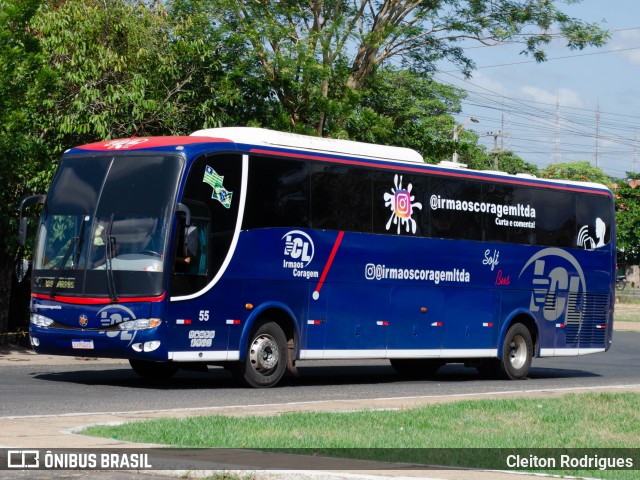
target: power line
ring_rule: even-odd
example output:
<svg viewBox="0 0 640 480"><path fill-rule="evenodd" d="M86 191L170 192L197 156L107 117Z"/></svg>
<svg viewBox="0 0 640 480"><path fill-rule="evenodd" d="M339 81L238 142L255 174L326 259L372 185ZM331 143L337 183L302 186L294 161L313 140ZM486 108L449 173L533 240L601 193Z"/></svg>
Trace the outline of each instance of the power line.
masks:
<svg viewBox="0 0 640 480"><path fill-rule="evenodd" d="M511 135L511 149L520 155L546 155L551 160L553 151L554 120L558 114L558 127L563 137L575 137L577 141L568 141L563 139L562 146L556 150L567 161L593 158L593 147L585 144L583 140L599 139L599 157L605 160L615 158L618 168L609 163L604 166L612 174L623 174L632 169L633 162L630 147L635 144L625 132L630 134L640 127L640 122L628 121L636 119L640 120L640 116L615 114L608 112L601 112L600 133L594 132L594 110L571 107L559 107L557 113L550 108L551 104L502 95L446 72L440 72L466 84L467 97L461 104L501 114L493 116L474 113L474 117L478 118L487 129L500 130L502 113L507 113L516 118L509 123L515 129ZM542 160L538 157L534 162L538 164L549 164L550 160ZM445 80L438 79L439 82L461 88Z"/></svg>

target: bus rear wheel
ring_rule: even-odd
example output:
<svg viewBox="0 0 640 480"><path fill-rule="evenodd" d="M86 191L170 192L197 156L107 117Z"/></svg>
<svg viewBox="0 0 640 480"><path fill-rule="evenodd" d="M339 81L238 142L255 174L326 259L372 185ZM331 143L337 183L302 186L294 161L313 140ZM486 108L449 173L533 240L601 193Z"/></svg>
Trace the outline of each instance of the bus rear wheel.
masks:
<svg viewBox="0 0 640 480"><path fill-rule="evenodd" d="M170 378L179 370L179 366L177 364L170 362L158 362L130 359L129 362L133 370L141 377L148 380L162 380Z"/></svg>
<svg viewBox="0 0 640 480"><path fill-rule="evenodd" d="M281 379L286 371L288 350L286 337L280 326L274 322L267 322L258 327L251 337L248 347L245 361L240 364L238 375L248 386L259 388L267 388L275 386Z"/></svg>
<svg viewBox="0 0 640 480"><path fill-rule="evenodd" d="M533 344L531 334L528 328L519 322L510 327L506 334L503 342L502 355L499 365L502 376L509 379L517 380L525 378L528 374L531 366L533 355Z"/></svg>

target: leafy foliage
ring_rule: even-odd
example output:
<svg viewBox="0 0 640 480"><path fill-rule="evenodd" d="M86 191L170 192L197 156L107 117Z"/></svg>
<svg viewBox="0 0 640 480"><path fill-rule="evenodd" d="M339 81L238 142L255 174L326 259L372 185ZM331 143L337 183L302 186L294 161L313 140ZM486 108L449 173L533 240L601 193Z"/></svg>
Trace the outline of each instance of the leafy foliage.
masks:
<svg viewBox="0 0 640 480"><path fill-rule="evenodd" d="M36 40L29 31L29 22L37 10L40 0L0 1L0 99L0 177L0 229L4 239L1 253L8 255L16 250L15 235L7 235L16 229L16 212L18 199L30 189L38 175L41 165L32 160L43 153L44 145L41 139L33 133L30 118L30 103L28 99L28 92L33 84L44 82L40 71L43 55Z"/></svg>
<svg viewBox="0 0 640 480"><path fill-rule="evenodd" d="M71 146L109 138L137 135L178 134L230 122L229 111L233 104L235 88L228 95L224 81L223 62L235 53L218 47L215 29L208 27L208 16L199 11L167 10L160 1L150 6L142 0L0 0L0 183L0 230L5 240L0 253L0 305L6 305L5 293L9 292L13 260L16 250L17 205L22 197L31 193L45 191L61 153ZM6 308L0 308L0 332L6 324Z"/></svg>
<svg viewBox="0 0 640 480"><path fill-rule="evenodd" d="M352 106L344 113L345 123L328 121L325 127L331 136L346 138L367 142L402 146L414 149L422 153L428 162L435 162L449 158L453 149L452 132L454 120L450 113L460 111L460 103L465 93L453 87L437 83L431 79L409 71L389 68L384 68L371 78L360 92L353 92Z"/></svg>
<svg viewBox="0 0 640 480"><path fill-rule="evenodd" d="M611 186L611 179L599 168L591 165L587 160L580 162L574 162L551 164L540 171L544 178L572 180L578 181L598 183L608 186Z"/></svg>
<svg viewBox="0 0 640 480"><path fill-rule="evenodd" d="M508 151L497 154L497 159L495 154L476 156L472 158L468 161L469 165L473 168L481 170L488 169L495 169L497 162L497 170L512 174L524 173L536 176L540 176L540 172L537 166L528 163L511 151Z"/></svg>
<svg viewBox="0 0 640 480"><path fill-rule="evenodd" d="M227 31L226 37L248 42L252 67L247 70L262 76L269 85L271 97L277 100L288 118L290 128L297 131L313 125L317 135L327 135L326 123L344 123L346 119L337 114L342 110L331 108L335 98L348 98L351 92L367 88L368 80L384 65L395 59L406 69L427 74L435 71L437 61L447 58L468 74L473 70L474 64L465 54L460 42L474 40L485 45L494 45L509 41L523 44L522 52L542 62L545 58L544 47L555 38L564 38L569 49L579 49L590 45L601 46L609 35L596 25L582 22L563 13L552 0L497 0L489 2L473 0L405 1L385 0L358 0L351 2L329 0L276 2L267 0L244 2L220 0L211 19ZM553 35L552 27L560 32ZM335 117L327 122L328 115Z"/></svg>
<svg viewBox="0 0 640 480"><path fill-rule="evenodd" d="M212 97L214 80L222 66L208 37L189 35L199 18L170 17L161 4L156 3L156 8L149 8L141 1L132 3L121 0L72 0L59 4L46 2L33 22L43 50L47 53L48 65L52 77L42 109L38 112L39 128L47 133L56 150L81 143L90 138L98 139L172 132L186 133L193 125L189 118L198 118L198 125L214 125L217 120L214 102L207 102L207 97ZM196 117L193 106L198 103L199 113Z"/></svg>
<svg viewBox="0 0 640 480"><path fill-rule="evenodd" d="M636 187L640 181L640 174L636 174L627 172L629 181L623 181L617 182L615 186L616 212L616 233L618 252L618 260L631 264L638 264L640 260L640 189Z"/></svg>

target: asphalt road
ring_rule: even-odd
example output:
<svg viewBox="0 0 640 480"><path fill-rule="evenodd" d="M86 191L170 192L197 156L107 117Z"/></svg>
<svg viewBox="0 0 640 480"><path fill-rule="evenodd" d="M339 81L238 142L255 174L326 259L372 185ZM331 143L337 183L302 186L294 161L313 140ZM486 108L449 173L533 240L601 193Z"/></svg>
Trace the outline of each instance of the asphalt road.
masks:
<svg viewBox="0 0 640 480"><path fill-rule="evenodd" d="M16 364L2 367L0 371L0 417L32 415L53 415L95 412L126 412L151 410L253 405L256 411L260 411L261 405L332 400L454 395L471 395L505 392L578 388L600 388L609 386L640 385L640 332L617 332L610 352L580 357L535 359L529 378L523 381L489 380L481 378L475 370L458 365L447 365L433 380L406 380L396 374L387 361L331 362L298 362L300 377L285 379L277 388L262 390L239 387L225 370L213 367L206 373L180 372L172 379L161 384L143 381L124 363L107 363L89 360L70 365Z"/></svg>

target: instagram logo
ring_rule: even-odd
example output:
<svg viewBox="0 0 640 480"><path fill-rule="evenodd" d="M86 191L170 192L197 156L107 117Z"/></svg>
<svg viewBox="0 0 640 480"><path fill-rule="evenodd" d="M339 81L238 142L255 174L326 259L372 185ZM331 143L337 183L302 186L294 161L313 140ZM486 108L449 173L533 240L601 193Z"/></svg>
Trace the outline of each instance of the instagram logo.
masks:
<svg viewBox="0 0 640 480"><path fill-rule="evenodd" d="M410 217L411 213L411 201L409 192L406 190L395 190L395 213L397 217L405 218Z"/></svg>
<svg viewBox="0 0 640 480"><path fill-rule="evenodd" d="M403 227L407 233L415 234L417 229L417 222L412 217L414 210L422 210L422 204L415 201L416 197L412 193L413 187L411 183L407 184L406 188L403 188L403 177L396 174L394 178L394 188L391 188L391 192L384 192L385 207L390 208L391 214L385 227L388 232L394 224L396 227L396 232L400 234Z"/></svg>

